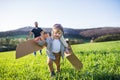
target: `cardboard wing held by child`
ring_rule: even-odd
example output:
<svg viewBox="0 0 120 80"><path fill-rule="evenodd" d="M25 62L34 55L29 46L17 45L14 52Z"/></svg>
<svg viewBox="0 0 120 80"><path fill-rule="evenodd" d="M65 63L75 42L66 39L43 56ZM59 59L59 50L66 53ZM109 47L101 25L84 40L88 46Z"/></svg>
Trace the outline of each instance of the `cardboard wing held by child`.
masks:
<svg viewBox="0 0 120 80"><path fill-rule="evenodd" d="M44 48L44 45L43 47L38 45L37 42L36 44L34 40L28 40L26 41L21 43L17 46L16 51L16 59L20 58L33 52ZM77 58L73 52L71 47L69 43L69 47L70 47L69 53L66 54L65 52L65 55L66 57L69 61L75 68L75 69L80 70L83 66L83 65L79 59Z"/></svg>
<svg viewBox="0 0 120 80"><path fill-rule="evenodd" d="M33 41L35 40L28 40L26 41L25 41L19 44L16 49L16 59L20 58L24 56L34 52L35 51L43 49L43 47L38 45L38 44Z"/></svg>
<svg viewBox="0 0 120 80"><path fill-rule="evenodd" d="M70 49L69 48L69 53L65 53L65 56L70 63L75 67L75 69L79 70L82 69L83 65L81 61L77 58L73 52L73 51L70 45L69 40L67 42Z"/></svg>

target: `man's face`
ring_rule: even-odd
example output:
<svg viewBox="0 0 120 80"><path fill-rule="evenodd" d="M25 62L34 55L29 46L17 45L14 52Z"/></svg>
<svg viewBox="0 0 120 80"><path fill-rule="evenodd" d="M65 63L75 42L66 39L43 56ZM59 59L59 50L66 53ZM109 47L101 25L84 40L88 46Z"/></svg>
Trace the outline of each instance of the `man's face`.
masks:
<svg viewBox="0 0 120 80"><path fill-rule="evenodd" d="M56 39L60 39L61 35L62 35L62 31L58 29L53 29L53 37Z"/></svg>
<svg viewBox="0 0 120 80"><path fill-rule="evenodd" d="M38 27L38 23L36 21L35 23L35 27Z"/></svg>

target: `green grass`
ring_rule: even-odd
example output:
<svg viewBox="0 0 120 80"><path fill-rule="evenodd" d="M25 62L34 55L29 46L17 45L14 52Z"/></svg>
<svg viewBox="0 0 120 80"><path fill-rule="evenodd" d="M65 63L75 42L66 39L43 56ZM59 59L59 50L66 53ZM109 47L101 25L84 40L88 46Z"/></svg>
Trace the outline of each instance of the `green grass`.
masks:
<svg viewBox="0 0 120 80"><path fill-rule="evenodd" d="M113 41L109 42L93 43L80 44L78 45L72 45L73 50L76 56L82 61L83 65L83 69L79 71L75 70L73 67L66 58L64 60L61 60L61 73L56 75L55 77L51 78L49 73L46 59L47 59L45 52L45 48L43 51L43 55L40 55L38 51L36 56L34 56L32 52L32 54L26 56L19 59L15 59L15 51L4 52L0 52L0 80L120 80L120 41ZM55 68L55 65L54 66Z"/></svg>

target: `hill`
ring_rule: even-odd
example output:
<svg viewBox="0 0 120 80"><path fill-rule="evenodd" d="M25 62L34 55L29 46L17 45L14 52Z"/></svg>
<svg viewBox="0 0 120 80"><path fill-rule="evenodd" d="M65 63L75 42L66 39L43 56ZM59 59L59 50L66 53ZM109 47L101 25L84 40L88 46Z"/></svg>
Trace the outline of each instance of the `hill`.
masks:
<svg viewBox="0 0 120 80"><path fill-rule="evenodd" d="M101 36L109 34L120 34L120 27L102 27L100 28L83 29L76 29L68 28L64 28L65 36L67 38L78 38L79 39L83 38L90 39L93 37L95 38ZM14 30L4 32L0 32L0 37L17 36L15 35L28 35L29 31L30 31L34 28L30 26L26 26L28 27L25 27ZM48 32L52 31L51 30L51 28L41 28L44 30Z"/></svg>
<svg viewBox="0 0 120 80"><path fill-rule="evenodd" d="M96 37L94 38L101 36L111 34L120 34L120 27L105 27L103 28L99 28L87 29L80 32L80 36L81 35L85 37L91 37L89 38Z"/></svg>

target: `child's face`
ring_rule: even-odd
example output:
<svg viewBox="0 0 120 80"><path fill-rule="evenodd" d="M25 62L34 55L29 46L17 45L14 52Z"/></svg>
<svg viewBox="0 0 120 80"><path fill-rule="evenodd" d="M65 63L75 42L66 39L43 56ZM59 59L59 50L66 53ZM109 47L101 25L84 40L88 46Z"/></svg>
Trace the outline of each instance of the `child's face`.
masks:
<svg viewBox="0 0 120 80"><path fill-rule="evenodd" d="M61 37L62 33L62 31L58 29L53 29L53 36L55 39L59 39Z"/></svg>

